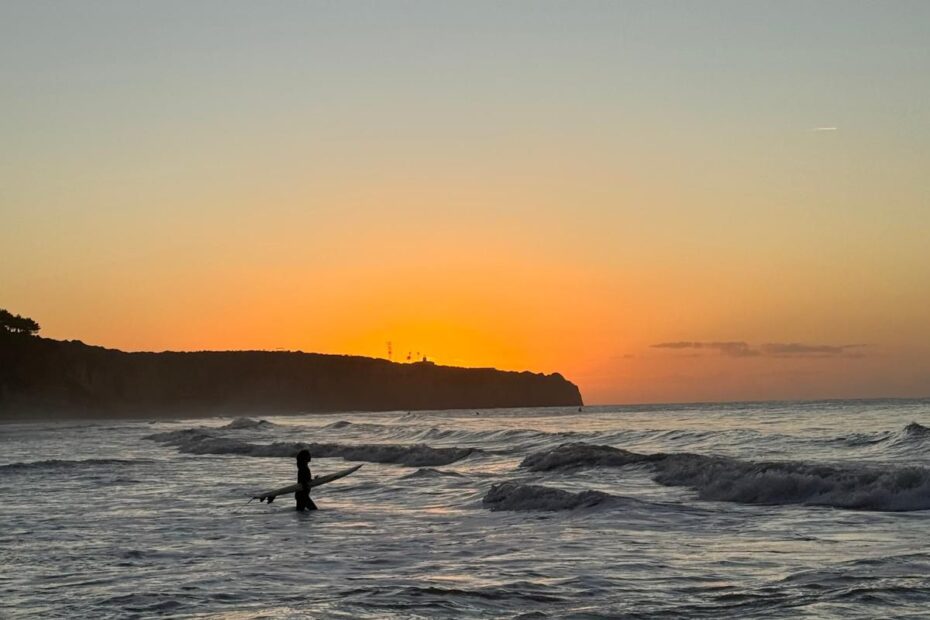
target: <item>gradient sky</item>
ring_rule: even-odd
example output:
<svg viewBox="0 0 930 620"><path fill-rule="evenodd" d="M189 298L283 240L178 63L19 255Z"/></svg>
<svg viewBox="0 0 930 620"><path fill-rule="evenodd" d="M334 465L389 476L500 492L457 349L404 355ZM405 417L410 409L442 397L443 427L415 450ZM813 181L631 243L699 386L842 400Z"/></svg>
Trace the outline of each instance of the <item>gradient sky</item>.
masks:
<svg viewBox="0 0 930 620"><path fill-rule="evenodd" d="M396 360L417 351L440 363L560 372L579 384L588 403L930 395L930 2L506 2L7 2L0 9L0 305L40 321L44 335L133 350L278 348L383 356L391 340Z"/></svg>

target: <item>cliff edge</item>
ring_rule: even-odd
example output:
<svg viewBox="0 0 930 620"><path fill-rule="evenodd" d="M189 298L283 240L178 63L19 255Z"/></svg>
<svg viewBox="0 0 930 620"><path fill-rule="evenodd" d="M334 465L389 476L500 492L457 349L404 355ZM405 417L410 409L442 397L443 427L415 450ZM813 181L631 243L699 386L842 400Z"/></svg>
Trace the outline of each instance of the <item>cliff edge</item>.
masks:
<svg viewBox="0 0 930 620"><path fill-rule="evenodd" d="M559 375L503 371L487 368L464 368L440 366L427 362L403 364L375 358L295 352L241 351L215 352L128 352L87 345L78 341L61 341L19 334L0 334L0 420L25 419L32 417L70 417L193 416L244 412L277 413L519 407L582 406L579 388Z"/></svg>

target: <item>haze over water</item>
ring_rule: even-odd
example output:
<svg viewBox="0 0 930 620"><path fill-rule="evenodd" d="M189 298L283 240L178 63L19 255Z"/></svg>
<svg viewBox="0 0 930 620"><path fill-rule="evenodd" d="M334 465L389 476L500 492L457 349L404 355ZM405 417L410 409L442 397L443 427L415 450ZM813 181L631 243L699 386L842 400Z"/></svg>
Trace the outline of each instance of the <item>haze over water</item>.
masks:
<svg viewBox="0 0 930 620"><path fill-rule="evenodd" d="M4 425L0 434L0 564L0 615L6 618L49 617L120 618L160 614L234 619L311 617L712 618L922 618L930 601L930 520L930 400L617 407L354 414L158 422ZM246 503L248 494L292 482L296 441L315 444L313 450L365 464L355 475L313 490L318 513L295 514L292 496L270 504ZM345 459L316 456L311 464L315 475L345 468Z"/></svg>

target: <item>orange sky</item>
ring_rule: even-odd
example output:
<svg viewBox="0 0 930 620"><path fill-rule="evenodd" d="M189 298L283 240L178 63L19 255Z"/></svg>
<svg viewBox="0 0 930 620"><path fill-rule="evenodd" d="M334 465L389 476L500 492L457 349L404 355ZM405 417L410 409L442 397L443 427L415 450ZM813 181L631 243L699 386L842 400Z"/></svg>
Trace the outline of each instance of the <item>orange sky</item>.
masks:
<svg viewBox="0 0 930 620"><path fill-rule="evenodd" d="M928 17L926 5L845 7L840 16L824 4L798 11L720 2L721 14L649 3L555 5L535 15L494 3L454 6L410 5L408 13L308 3L270 14L246 4L180 14L180 7L97 5L78 14L25 4L1 8L0 75L10 87L0 93L0 134L9 137L0 158L0 307L38 319L45 335L133 350L278 348L383 356L390 340L397 360L417 351L440 363L560 372L579 384L588 403L930 395L930 176L930 88L930 46L915 24ZM809 12L829 12L831 27L825 31ZM712 342L745 342L742 348L711 346Z"/></svg>

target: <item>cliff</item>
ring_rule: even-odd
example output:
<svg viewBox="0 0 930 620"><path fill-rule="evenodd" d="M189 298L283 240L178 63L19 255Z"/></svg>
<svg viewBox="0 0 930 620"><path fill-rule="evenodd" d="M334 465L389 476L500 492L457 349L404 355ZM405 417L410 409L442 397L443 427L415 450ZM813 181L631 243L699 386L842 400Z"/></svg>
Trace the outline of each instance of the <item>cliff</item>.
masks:
<svg viewBox="0 0 930 620"><path fill-rule="evenodd" d="M87 417L151 415L186 416L249 412L274 413L363 410L403 410L551 406L574 406L583 404L578 388L560 375L437 366L430 363L401 364L373 358L293 352L240 351L222 352L128 352L87 345L77 341L60 341L30 336L0 333L0 419L27 419L32 416Z"/></svg>

